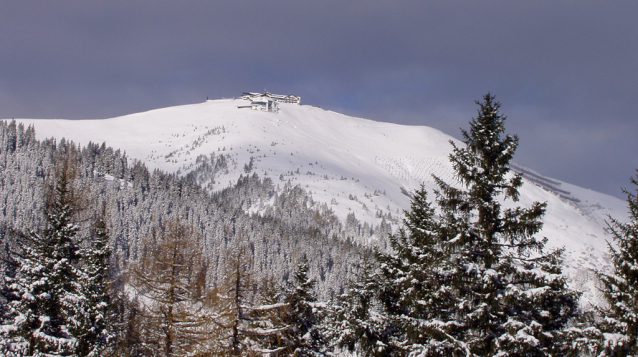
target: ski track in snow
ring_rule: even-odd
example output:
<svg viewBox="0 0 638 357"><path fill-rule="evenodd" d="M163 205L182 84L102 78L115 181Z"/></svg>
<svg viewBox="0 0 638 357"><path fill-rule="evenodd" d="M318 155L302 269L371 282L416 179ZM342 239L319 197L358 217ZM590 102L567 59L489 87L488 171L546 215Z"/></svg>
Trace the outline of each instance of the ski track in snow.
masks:
<svg viewBox="0 0 638 357"><path fill-rule="evenodd" d="M244 166L253 158L253 172L263 177L270 177L277 184L282 185L289 180L310 192L315 202L325 203L344 221L348 213L354 213L359 220L375 225L381 222L376 215L378 211L398 217L409 207L410 199L406 194L424 184L433 200L434 174L449 183L455 179L448 157L451 152L451 137L435 129L423 126L405 126L356 118L310 106L281 103L279 114L236 108L249 102L241 100L225 99L161 109L102 120L17 119L27 125L34 124L38 138L66 138L83 145L89 142L106 143L116 149L124 150L129 157L143 161L151 170L155 168L183 175L194 169L198 155L223 154L230 155L232 163L227 174L216 177L215 191L236 183L240 175L245 175ZM595 284L593 269L606 269L609 265L606 241L612 239L605 230L607 214L624 221L627 216L626 203L620 199L545 177L530 169L518 166L513 168L526 177L518 205L527 206L536 201L548 202L544 228L540 235L548 238L548 248L566 248L564 266L573 286L584 292L583 304L595 303L600 300ZM264 207L254 206L249 211L258 212Z"/></svg>

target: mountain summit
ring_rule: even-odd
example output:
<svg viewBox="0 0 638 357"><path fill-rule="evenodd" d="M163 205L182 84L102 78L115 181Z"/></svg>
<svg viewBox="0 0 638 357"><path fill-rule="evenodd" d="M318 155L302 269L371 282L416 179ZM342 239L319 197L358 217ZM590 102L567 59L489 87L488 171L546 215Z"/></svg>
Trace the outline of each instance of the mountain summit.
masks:
<svg viewBox="0 0 638 357"><path fill-rule="evenodd" d="M38 138L54 137L71 139L77 143L102 142L125 151L129 157L142 161L150 168L185 175L191 174L203 187L215 191L235 184L241 175L257 175L271 178L276 183L298 185L311 195L310 204L328 206L343 222L352 216L372 227L386 222L394 227L399 224L404 210L409 208L411 192L423 185L430 192L435 188L433 174L450 183L455 179L447 156L451 153L450 136L428 126L405 126L356 118L310 106L279 102L277 111L252 110L250 99L224 99L161 109L104 120L46 120L20 119L21 123L34 125ZM512 169L523 174L525 182L521 190L520 204L524 206L536 201L549 203L541 235L549 239L548 247L566 247L565 268L576 288L591 291L591 269L609 265L606 257L608 234L605 230L607 215L621 218L625 216L625 203L620 199L543 176L528 168L516 165ZM258 213L270 202L252 202L249 211ZM386 237L372 234L363 243L371 244ZM225 165L214 168L210 163L221 158Z"/></svg>

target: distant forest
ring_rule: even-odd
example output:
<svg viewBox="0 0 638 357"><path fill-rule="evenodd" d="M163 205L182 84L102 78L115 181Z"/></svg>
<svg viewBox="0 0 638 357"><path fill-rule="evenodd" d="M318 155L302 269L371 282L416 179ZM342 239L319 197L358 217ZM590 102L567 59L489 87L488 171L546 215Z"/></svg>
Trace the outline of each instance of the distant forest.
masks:
<svg viewBox="0 0 638 357"><path fill-rule="evenodd" d="M250 257L254 257L254 269L257 274L271 275L285 282L301 256L306 254L310 265L310 275L318 280L320 295L324 298L339 292L364 248L355 243L376 235L384 236L390 233L390 225L383 224L373 229L361 223L352 215L347 219L348 224L341 223L327 206L315 204L308 193L301 188L288 183L277 188L269 178L262 179L256 174L241 177L234 186L212 194L201 188L196 182L204 175L210 176L226 167L226 156L220 155L200 160L203 164L184 178L157 170L150 172L143 163L128 158L125 153L102 144L89 143L84 148L63 139L59 142L52 139L41 141L35 140L35 129L11 122L0 122L0 169L0 237L5 246L5 253L12 245L10 230L36 230L43 227L43 189L58 152L70 152L79 168L77 180L87 196L85 217L95 216L106 205L107 225L113 250L112 268L117 272L125 268L129 261L138 259L140 242L165 222L178 219L198 230L202 238L203 252L208 259L207 280L214 285L226 258L240 243L249 246ZM247 214L247 209L257 202L273 202L258 214Z"/></svg>

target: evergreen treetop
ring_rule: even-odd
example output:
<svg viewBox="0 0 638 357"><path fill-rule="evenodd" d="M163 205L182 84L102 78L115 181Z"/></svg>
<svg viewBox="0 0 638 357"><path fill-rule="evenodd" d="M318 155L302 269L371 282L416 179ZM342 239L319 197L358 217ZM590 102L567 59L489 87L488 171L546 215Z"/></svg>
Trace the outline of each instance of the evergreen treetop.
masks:
<svg viewBox="0 0 638 357"><path fill-rule="evenodd" d="M517 354L551 355L552 341L559 336L558 332L576 312L578 295L568 289L561 273L561 250L544 252L545 239L539 239L534 236L541 230L546 204L537 202L526 208L520 207L502 209L503 199L518 200L522 176L510 173L509 165L518 144L517 136L505 135L504 124L506 117L498 112L501 106L489 92L479 104L478 116L470 122L470 131L462 131L465 147L458 147L454 144L450 159L462 188L457 188L438 179L437 202L441 211L441 229L452 263L456 268L452 285L462 302L458 305L457 320L464 328L462 338L472 351L478 355Z"/></svg>
<svg viewBox="0 0 638 357"><path fill-rule="evenodd" d="M506 117L499 112L500 105L489 92L479 104L478 116L471 121L469 131L462 130L464 146L452 144L453 151L450 160L458 182L448 183L436 177L436 208L431 205L423 188L414 193L410 212L406 212L404 228L390 238L392 253L376 253L379 264L379 299L382 303L381 317L393 327L390 335L385 334L386 355L409 354L424 356L451 355L502 356L513 355L553 355L555 342L563 338L562 329L576 312L578 294L569 290L561 273L561 250L544 252L545 239L538 239L535 235L541 230L546 204L537 202L528 207L502 208L504 200L517 201L523 177L510 171L509 165L518 144L518 137L505 134L504 124Z"/></svg>

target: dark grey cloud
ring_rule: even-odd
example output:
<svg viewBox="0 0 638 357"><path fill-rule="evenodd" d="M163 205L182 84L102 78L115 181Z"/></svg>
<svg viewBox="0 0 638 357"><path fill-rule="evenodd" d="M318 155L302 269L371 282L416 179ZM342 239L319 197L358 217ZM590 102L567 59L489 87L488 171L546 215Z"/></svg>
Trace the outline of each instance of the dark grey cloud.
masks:
<svg viewBox="0 0 638 357"><path fill-rule="evenodd" d="M0 1L0 118L23 117L54 118L105 118L149 109L237 95L243 91L268 90L301 95L304 102L362 117L405 124L430 125L456 137L475 113L474 101L489 91L496 94L509 118L508 129L522 138L516 160L545 174L617 196L638 167L638 119L638 70L636 2L564 1L511 2L507 1L464 1L392 2L372 0L298 2L294 1L125 1L87 2L68 0L49 2Z"/></svg>

